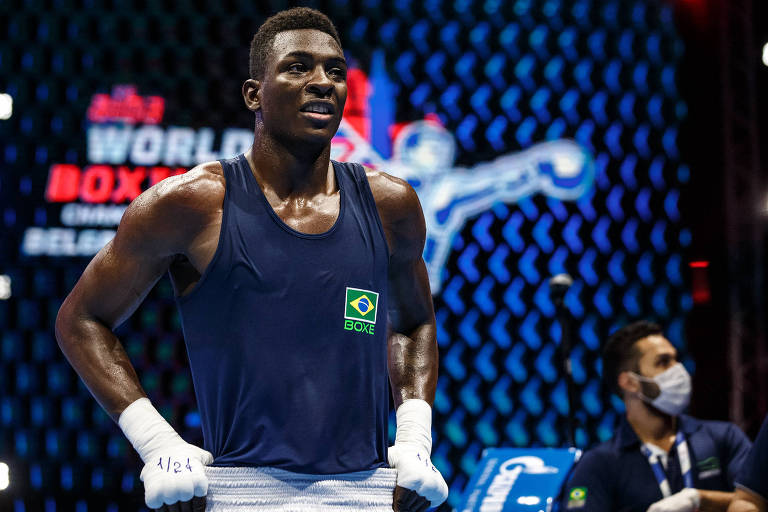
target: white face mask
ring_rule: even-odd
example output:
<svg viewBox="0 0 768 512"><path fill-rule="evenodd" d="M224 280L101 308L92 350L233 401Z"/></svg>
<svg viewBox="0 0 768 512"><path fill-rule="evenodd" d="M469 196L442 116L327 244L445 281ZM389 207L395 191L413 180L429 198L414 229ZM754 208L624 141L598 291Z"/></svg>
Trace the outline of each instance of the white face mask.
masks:
<svg viewBox="0 0 768 512"><path fill-rule="evenodd" d="M654 382L659 386L660 393L657 397L652 399L640 393L641 399L663 412L673 416L680 415L690 402L691 388L692 390L691 379L689 374L681 363L678 363L668 369L652 378L650 378L631 372L638 379L645 382Z"/></svg>

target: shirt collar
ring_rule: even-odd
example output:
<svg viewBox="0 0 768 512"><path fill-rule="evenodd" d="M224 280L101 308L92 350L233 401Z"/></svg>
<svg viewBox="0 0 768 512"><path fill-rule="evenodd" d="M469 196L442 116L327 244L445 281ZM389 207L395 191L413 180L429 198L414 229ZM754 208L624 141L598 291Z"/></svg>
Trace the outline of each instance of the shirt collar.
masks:
<svg viewBox="0 0 768 512"><path fill-rule="evenodd" d="M639 447L640 441L637 435L625 416L622 416L621 420L615 439L619 447L623 449L633 449ZM683 432L687 438L702 427L702 421L687 415L678 415L678 430Z"/></svg>
<svg viewBox="0 0 768 512"><path fill-rule="evenodd" d="M687 415L679 415L678 418L678 429L684 433L688 437L704 426L702 421Z"/></svg>
<svg viewBox="0 0 768 512"><path fill-rule="evenodd" d="M625 416L622 415L615 439L620 448L627 450L638 447L640 445L640 441L637 435Z"/></svg>

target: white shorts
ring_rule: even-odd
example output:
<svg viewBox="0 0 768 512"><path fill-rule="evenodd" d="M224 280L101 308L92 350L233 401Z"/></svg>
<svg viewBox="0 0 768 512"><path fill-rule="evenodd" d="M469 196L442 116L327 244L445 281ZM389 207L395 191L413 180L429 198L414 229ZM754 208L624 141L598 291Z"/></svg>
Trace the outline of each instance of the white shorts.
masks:
<svg viewBox="0 0 768 512"><path fill-rule="evenodd" d="M396 481L396 470L387 468L351 473L324 475L299 474L269 467L204 467L209 481L206 512L272 511L291 512L369 511L374 512L391 512Z"/></svg>

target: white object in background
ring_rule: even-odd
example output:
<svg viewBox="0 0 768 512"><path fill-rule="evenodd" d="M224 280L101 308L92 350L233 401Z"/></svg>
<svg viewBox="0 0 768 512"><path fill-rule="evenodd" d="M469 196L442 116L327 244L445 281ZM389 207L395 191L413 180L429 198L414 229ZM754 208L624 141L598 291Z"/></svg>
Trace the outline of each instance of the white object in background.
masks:
<svg viewBox="0 0 768 512"><path fill-rule="evenodd" d="M9 478L9 467L7 464L0 462L0 491L7 489L10 483Z"/></svg>
<svg viewBox="0 0 768 512"><path fill-rule="evenodd" d="M13 110L13 100L12 96L6 93L0 93L0 120L6 120L10 118L12 114Z"/></svg>
<svg viewBox="0 0 768 512"><path fill-rule="evenodd" d="M12 294L11 287L11 280L10 276L2 274L4 275L0 275L0 300L6 300L10 298Z"/></svg>
<svg viewBox="0 0 768 512"><path fill-rule="evenodd" d="M762 61L765 66L768 66L768 43L767 43L763 46L762 55Z"/></svg>

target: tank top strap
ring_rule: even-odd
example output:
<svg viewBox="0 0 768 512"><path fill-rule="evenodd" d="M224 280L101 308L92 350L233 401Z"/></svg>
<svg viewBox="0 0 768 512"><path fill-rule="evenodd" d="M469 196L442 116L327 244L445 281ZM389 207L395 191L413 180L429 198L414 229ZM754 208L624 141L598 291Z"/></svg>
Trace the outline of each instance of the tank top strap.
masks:
<svg viewBox="0 0 768 512"><path fill-rule="evenodd" d="M240 191L248 196L259 195L258 184L254 178L253 180L252 172L247 160L243 153L232 158L220 160L223 170L228 190L233 192Z"/></svg>
<svg viewBox="0 0 768 512"><path fill-rule="evenodd" d="M347 182L345 190L348 194L352 190L356 197L356 201L362 208L366 216L374 221L377 227L388 256L389 256L389 249L383 226L368 179L364 166L358 163L339 162L333 161L334 165L339 167L342 172L337 172L337 176L343 176L343 180Z"/></svg>
<svg viewBox="0 0 768 512"><path fill-rule="evenodd" d="M346 182L351 182L350 184L358 187L364 184L367 185L367 178L363 166L357 163L331 161L338 171L339 169L343 172L336 172L337 176L341 175L340 181L344 181L338 185L342 188L349 188Z"/></svg>

